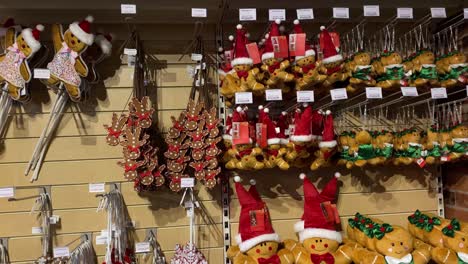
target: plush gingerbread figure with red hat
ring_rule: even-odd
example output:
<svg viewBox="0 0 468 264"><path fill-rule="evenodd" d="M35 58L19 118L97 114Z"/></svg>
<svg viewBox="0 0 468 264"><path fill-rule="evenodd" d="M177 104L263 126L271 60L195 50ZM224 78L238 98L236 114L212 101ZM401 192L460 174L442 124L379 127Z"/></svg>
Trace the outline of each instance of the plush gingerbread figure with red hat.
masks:
<svg viewBox="0 0 468 264"><path fill-rule="evenodd" d="M324 45L320 47L323 53L322 65L319 69L320 73L327 75L327 79L323 82L323 86L329 88L333 86L336 82L342 82L347 79L348 75L343 68L343 57L339 52L339 48L334 44L329 32L324 26L319 27L321 31L320 36L320 42Z"/></svg>
<svg viewBox="0 0 468 264"><path fill-rule="evenodd" d="M281 22L280 20L276 20L271 25L269 34L266 35L266 39L264 49L262 56L263 65L260 67L265 74L266 79L266 84L268 88L281 88L285 92L289 92L289 87L283 84L286 82L290 82L294 80L294 75L287 72L286 69L289 68L290 64L288 59L279 58L275 58L272 40L272 37L276 37L280 36L279 25Z"/></svg>
<svg viewBox="0 0 468 264"><path fill-rule="evenodd" d="M294 263L294 258L291 252L286 249L280 249L280 240L279 235L275 233L272 225L267 206L261 198L255 186L255 181L251 180L251 185L248 191L242 186L240 176L234 178L236 191L241 207L239 226L239 231L236 237L237 246L230 246L227 253L229 258L236 264L290 264Z"/></svg>
<svg viewBox="0 0 468 264"><path fill-rule="evenodd" d="M337 184L340 174L336 173L334 178L330 180L320 193L310 181L305 174L301 174L299 178L303 180L304 196L304 212L301 220L294 225L294 229L298 234L299 238L299 242L292 240L285 240L285 247L293 253L297 264L347 264L351 262L352 247L347 245L339 246L342 242L342 234L336 229L336 225L339 224L339 216L334 203L337 197Z"/></svg>
<svg viewBox="0 0 468 264"><path fill-rule="evenodd" d="M322 138L319 144L319 149L315 153L316 159L312 162L311 167L310 165L311 170L316 170L322 167L330 165L330 160L336 151L336 147L337 143L335 136L333 121L333 117L331 111L327 110L324 118Z"/></svg>
<svg viewBox="0 0 468 264"><path fill-rule="evenodd" d="M290 135L290 142L288 146L289 151L286 155L287 160L292 163L296 160L307 158L311 155L308 151L308 145L312 139L311 125L312 119L312 107L307 103L303 103L304 110L296 109L294 120L294 131L292 135Z"/></svg>
<svg viewBox="0 0 468 264"><path fill-rule="evenodd" d="M287 149L281 145L281 139L277 131L281 131L279 127L275 126L269 115L269 108L264 108L263 110L264 114L262 115L263 119L259 121L266 125L267 129L267 142L268 146L266 152L266 156L267 158L265 162L265 168L272 168L277 167L283 170L289 169L289 164L285 161L283 157L287 153Z"/></svg>
<svg viewBox="0 0 468 264"><path fill-rule="evenodd" d="M323 82L328 77L325 75L319 74L318 70L320 63L316 61L316 52L306 40L306 48L304 56L295 56L293 70L296 76L295 82L297 82L295 86L296 90L301 90L308 89ZM294 22L294 33L297 34L304 33L301 24L300 26L300 21L296 19Z"/></svg>
<svg viewBox="0 0 468 264"><path fill-rule="evenodd" d="M63 34L61 25L57 24L52 25L52 37L55 51L55 55L52 61L46 66L50 71L50 77L47 83L49 85L57 87L60 82L63 83L66 90L70 97L74 101L79 101L81 97L81 91L80 87L81 83L81 77L87 77L88 73L88 68L81 55L94 41L94 36L91 32L90 25L94 20L92 16L88 16L86 19L80 22L74 22L70 24L68 29Z"/></svg>

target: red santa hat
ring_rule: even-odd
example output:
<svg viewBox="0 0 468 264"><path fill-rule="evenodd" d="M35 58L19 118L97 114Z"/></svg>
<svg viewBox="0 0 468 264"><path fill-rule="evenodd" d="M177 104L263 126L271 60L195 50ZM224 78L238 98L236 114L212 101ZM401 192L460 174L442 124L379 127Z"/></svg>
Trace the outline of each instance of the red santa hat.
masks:
<svg viewBox="0 0 468 264"><path fill-rule="evenodd" d="M306 142L311 141L312 137L311 128L312 112L312 108L309 104L305 104L305 108L303 112L297 112L295 116L294 123L295 126L294 133L290 138L291 141L304 142Z"/></svg>
<svg viewBox="0 0 468 264"><path fill-rule="evenodd" d="M238 106L235 110L232 115L232 123L237 122L248 122L247 113L246 114L246 109L244 109L240 106ZM251 137L250 139L250 143L253 143L253 139ZM232 136L232 130L231 128L230 135ZM230 138L232 139L232 137Z"/></svg>
<svg viewBox="0 0 468 264"><path fill-rule="evenodd" d="M337 52L339 52L339 48L335 46L331 37L327 29L323 26L321 26L320 29L322 31L320 34L320 39L322 40L319 42L324 44L324 47L320 47L323 53L323 57L322 62L326 64L327 63L331 63L343 60L343 59L342 55Z"/></svg>
<svg viewBox="0 0 468 264"><path fill-rule="evenodd" d="M230 113L227 117L225 125L225 130L223 135L223 139L226 140L232 140L231 129L232 129L232 125L233 115L231 114Z"/></svg>
<svg viewBox="0 0 468 264"><path fill-rule="evenodd" d="M101 48L102 52L106 55L110 55L112 51L112 40L113 38L111 34L104 34L98 33L95 38L94 42Z"/></svg>
<svg viewBox="0 0 468 264"><path fill-rule="evenodd" d="M94 39L94 35L92 33L91 35L90 25L94 20L95 19L91 16L87 16L84 21L78 22L74 22L70 24L69 29L79 40L83 42L89 46L93 44Z"/></svg>
<svg viewBox="0 0 468 264"><path fill-rule="evenodd" d="M23 29L21 33L25 41L31 49L32 51L31 55L38 51L41 47L40 38L40 32L44 31L44 26L40 24L38 24L34 29L28 28Z"/></svg>
<svg viewBox="0 0 468 264"><path fill-rule="evenodd" d="M245 190L241 183L240 176L234 177L236 191L241 207L238 235L235 238L241 252L245 252L260 243L271 241L280 242L279 235L274 230L272 226L271 221L266 204L262 200L255 186L255 181L251 181L251 185L249 191ZM264 217L261 221L263 222L263 226L257 225L258 221L258 217Z"/></svg>
<svg viewBox="0 0 468 264"><path fill-rule="evenodd" d="M236 36L234 44L234 50L233 55L234 57L230 64L233 66L240 65L244 64L251 65L253 64L253 60L249 57L246 46L246 41L245 31L241 29L243 28L241 24L238 24L236 28L237 28L236 32Z"/></svg>
<svg viewBox="0 0 468 264"><path fill-rule="evenodd" d="M280 36L279 25L282 21L278 19L271 24L270 29L270 33L265 36L266 38L262 56L262 61L269 59L274 58L274 53L273 46L271 41L271 37L275 37Z"/></svg>
<svg viewBox="0 0 468 264"><path fill-rule="evenodd" d="M312 139L316 139L320 140L322 139L323 125L323 118L322 111L320 110L318 111L313 111L312 116Z"/></svg>
<svg viewBox="0 0 468 264"><path fill-rule="evenodd" d="M280 143L284 145L288 143L289 141L289 139L287 135L286 134L286 129L290 128L289 127L288 120L288 113L283 111L279 117L278 116L277 126L279 129L278 137L280 138Z"/></svg>
<svg viewBox="0 0 468 264"><path fill-rule="evenodd" d="M276 126L275 125L271 119L269 115L269 108L264 108L264 114L262 122L264 124L267 126L267 144L270 145L280 144L281 142L281 140L278 135Z"/></svg>
<svg viewBox="0 0 468 264"><path fill-rule="evenodd" d="M325 116L323 126L324 127L322 135L322 140L319 144L320 149L321 148L332 148L336 146L337 145L337 141L335 139L334 126L333 121L333 117L330 110L325 111Z"/></svg>
<svg viewBox="0 0 468 264"><path fill-rule="evenodd" d="M303 56L295 56L295 61L297 61L303 58L316 55L315 50L311 47L310 43L306 40L305 55ZM304 32L301 25L299 20L297 19L295 20L294 21L294 26L293 28L294 34L299 34L304 33Z"/></svg>
<svg viewBox="0 0 468 264"><path fill-rule="evenodd" d="M299 239L301 243L308 238L322 238L334 240L340 243L342 242L342 234L336 230L335 221L328 221L323 212L321 204L325 202L333 202L336 200L337 188L337 180L341 175L337 172L332 180L331 179L320 193L307 177L302 173L299 178L303 180L304 198L304 212L301 220L294 225L295 232L298 233Z"/></svg>

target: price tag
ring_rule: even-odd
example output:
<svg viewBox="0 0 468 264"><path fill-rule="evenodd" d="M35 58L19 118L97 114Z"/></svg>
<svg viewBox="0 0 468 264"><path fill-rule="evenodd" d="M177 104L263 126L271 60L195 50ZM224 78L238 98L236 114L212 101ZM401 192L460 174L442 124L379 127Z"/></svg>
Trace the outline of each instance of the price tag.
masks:
<svg viewBox="0 0 468 264"><path fill-rule="evenodd" d="M89 186L89 193L100 193L105 192L105 183L90 183Z"/></svg>
<svg viewBox="0 0 468 264"><path fill-rule="evenodd" d="M314 102L314 91L297 91L297 102Z"/></svg>
<svg viewBox="0 0 468 264"><path fill-rule="evenodd" d="M187 217L193 217L194 213L194 208L192 207L190 207L186 209Z"/></svg>
<svg viewBox="0 0 468 264"><path fill-rule="evenodd" d="M140 242L135 244L135 253L146 253L151 251L150 247L150 243L148 242Z"/></svg>
<svg viewBox="0 0 468 264"><path fill-rule="evenodd" d="M34 71L34 78L37 79L49 79L50 77L50 71L49 69L35 68Z"/></svg>
<svg viewBox="0 0 468 264"><path fill-rule="evenodd" d="M202 54L192 53L191 56L191 60L194 61L201 61L203 57L203 56Z"/></svg>
<svg viewBox="0 0 468 264"><path fill-rule="evenodd" d="M430 8L431 12L432 19L433 18L445 18L447 17L446 13L446 9L444 8Z"/></svg>
<svg viewBox="0 0 468 264"><path fill-rule="evenodd" d="M190 188L194 187L194 178L188 177L190 178L181 178L181 188Z"/></svg>
<svg viewBox="0 0 468 264"><path fill-rule="evenodd" d="M107 236L105 236L99 235L101 236L96 236L95 241L96 241L96 245L105 245L107 242Z"/></svg>
<svg viewBox="0 0 468 264"><path fill-rule="evenodd" d="M397 8L397 18L402 19L413 19L413 8Z"/></svg>
<svg viewBox="0 0 468 264"><path fill-rule="evenodd" d="M309 20L314 19L314 15L312 7L307 9L298 9L296 10L297 14L297 19L302 20Z"/></svg>
<svg viewBox="0 0 468 264"><path fill-rule="evenodd" d="M242 21L256 21L257 19L256 9L254 8L246 8L242 9L239 9L239 20Z"/></svg>
<svg viewBox="0 0 468 264"><path fill-rule="evenodd" d="M431 98L434 99L443 99L447 98L447 93L446 88L431 88Z"/></svg>
<svg viewBox="0 0 468 264"><path fill-rule="evenodd" d="M364 8L364 16L367 17L376 17L380 16L380 12L379 5L365 5Z"/></svg>
<svg viewBox="0 0 468 264"><path fill-rule="evenodd" d="M464 19L468 19L468 8L464 8Z"/></svg>
<svg viewBox="0 0 468 264"><path fill-rule="evenodd" d="M366 87L366 98L369 99L381 99L383 98L382 93L382 88L380 87Z"/></svg>
<svg viewBox="0 0 468 264"><path fill-rule="evenodd" d="M266 97L266 101L281 101L282 99L282 90L280 89L269 89L265 90Z"/></svg>
<svg viewBox="0 0 468 264"><path fill-rule="evenodd" d="M331 100L334 101L339 100L343 100L348 99L348 97L347 93L346 88L339 88L337 89L332 89L330 90Z"/></svg>
<svg viewBox="0 0 468 264"><path fill-rule="evenodd" d="M207 9L205 8L193 8L192 7L191 12L192 17L207 17Z"/></svg>
<svg viewBox="0 0 468 264"><path fill-rule="evenodd" d="M32 227L32 234L42 234L42 227Z"/></svg>
<svg viewBox="0 0 468 264"><path fill-rule="evenodd" d="M235 103L238 104L252 104L253 102L253 97L252 92L239 92L235 93Z"/></svg>
<svg viewBox="0 0 468 264"><path fill-rule="evenodd" d="M137 54L137 49L124 48L124 54L127 55L132 56L136 56Z"/></svg>
<svg viewBox="0 0 468 264"><path fill-rule="evenodd" d="M50 224L54 224L54 225L59 223L60 221L60 216L56 215L53 215L49 218Z"/></svg>
<svg viewBox="0 0 468 264"><path fill-rule="evenodd" d="M55 247L53 250L53 254L54 258L64 257L68 257L70 256L70 252L68 247Z"/></svg>
<svg viewBox="0 0 468 264"><path fill-rule="evenodd" d="M15 189L12 187L8 187L6 188L1 188L0 191L0 198L7 198L14 197L15 193Z"/></svg>
<svg viewBox="0 0 468 264"><path fill-rule="evenodd" d="M416 88L417 87L401 87L401 91L403 96L411 97L415 97L419 96L418 92Z"/></svg>
<svg viewBox="0 0 468 264"><path fill-rule="evenodd" d="M134 4L121 4L121 14L136 14L136 5Z"/></svg>
<svg viewBox="0 0 468 264"><path fill-rule="evenodd" d="M278 19L282 20L280 21L285 21L286 19L286 10L284 9L269 9L269 21L274 21Z"/></svg>
<svg viewBox="0 0 468 264"><path fill-rule="evenodd" d="M466 85L466 92L468 98L468 85Z"/></svg>
<svg viewBox="0 0 468 264"><path fill-rule="evenodd" d="M349 19L349 8L345 7L334 7L333 10L333 18L336 18Z"/></svg>

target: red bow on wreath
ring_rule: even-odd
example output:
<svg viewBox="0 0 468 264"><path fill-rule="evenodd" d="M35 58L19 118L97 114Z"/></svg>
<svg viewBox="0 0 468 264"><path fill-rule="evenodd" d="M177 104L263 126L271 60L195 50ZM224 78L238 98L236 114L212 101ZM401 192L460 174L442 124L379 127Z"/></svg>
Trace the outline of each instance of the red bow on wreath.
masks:
<svg viewBox="0 0 468 264"><path fill-rule="evenodd" d="M187 119L190 121L198 121L199 120L199 116L197 116L187 115Z"/></svg>
<svg viewBox="0 0 468 264"><path fill-rule="evenodd" d="M176 145L169 145L168 148L168 150L172 152L177 152L177 154L180 150L180 146Z"/></svg>
<svg viewBox="0 0 468 264"><path fill-rule="evenodd" d="M140 174L141 178L147 177L151 175L153 173L151 171L147 170L141 173Z"/></svg>

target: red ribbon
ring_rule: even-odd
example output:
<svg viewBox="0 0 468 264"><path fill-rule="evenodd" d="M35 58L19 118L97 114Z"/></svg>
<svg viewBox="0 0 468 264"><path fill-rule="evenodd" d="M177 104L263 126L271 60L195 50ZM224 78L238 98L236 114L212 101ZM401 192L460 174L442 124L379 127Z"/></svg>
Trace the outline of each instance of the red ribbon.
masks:
<svg viewBox="0 0 468 264"><path fill-rule="evenodd" d="M327 70L327 75L330 75L341 70L341 66L336 66L336 67L328 69Z"/></svg>
<svg viewBox="0 0 468 264"><path fill-rule="evenodd" d="M205 160L208 161L212 160L214 157L212 156L207 156L209 155L205 156Z"/></svg>
<svg viewBox="0 0 468 264"><path fill-rule="evenodd" d="M216 127L217 124L215 123L211 124L206 124L206 127L210 130L211 130Z"/></svg>
<svg viewBox="0 0 468 264"><path fill-rule="evenodd" d="M151 171L147 170L142 173L140 173L140 176L143 178L151 175L152 174Z"/></svg>
<svg viewBox="0 0 468 264"><path fill-rule="evenodd" d="M305 149L305 147L300 145L294 145L295 150L298 152L299 152Z"/></svg>
<svg viewBox="0 0 468 264"><path fill-rule="evenodd" d="M173 127L179 131L183 131L184 129L184 127L180 125L180 123L179 122L175 122Z"/></svg>
<svg viewBox="0 0 468 264"><path fill-rule="evenodd" d="M112 128L108 128L108 135L111 136L118 138L121 135L122 131L117 131Z"/></svg>
<svg viewBox="0 0 468 264"><path fill-rule="evenodd" d="M320 264L323 262L325 262L327 264L334 264L335 262L335 260L332 254L328 253L324 254L320 254L322 255L316 254L311 254L311 256L310 257L313 264Z"/></svg>
<svg viewBox="0 0 468 264"><path fill-rule="evenodd" d="M156 177L160 177L161 176L161 172L159 171L157 171L153 173L153 176Z"/></svg>
<svg viewBox="0 0 468 264"><path fill-rule="evenodd" d="M150 112L145 112L143 113L137 113L138 119L139 121L144 120L149 118Z"/></svg>
<svg viewBox="0 0 468 264"><path fill-rule="evenodd" d="M207 173L205 177L205 181L206 180L214 179L217 174L216 171L212 172L214 171Z"/></svg>
<svg viewBox="0 0 468 264"><path fill-rule="evenodd" d="M194 133L192 133L191 136L194 142L195 141L201 141L201 140L203 136L202 134Z"/></svg>
<svg viewBox="0 0 468 264"><path fill-rule="evenodd" d="M182 180L178 177L174 177L170 180L175 183L180 183L181 181Z"/></svg>
<svg viewBox="0 0 468 264"><path fill-rule="evenodd" d="M276 255L274 255L267 259L265 258L258 258L257 260L259 264L280 264L281 262L279 256L275 254Z"/></svg>
<svg viewBox="0 0 468 264"><path fill-rule="evenodd" d="M188 115L187 114L187 119L190 121L198 121L199 120L199 116L195 115L196 116Z"/></svg>
<svg viewBox="0 0 468 264"><path fill-rule="evenodd" d="M181 157L179 158L175 161L179 164L183 164L185 161L184 157Z"/></svg>
<svg viewBox="0 0 468 264"><path fill-rule="evenodd" d="M308 64L310 65L306 65L301 67L303 72L303 73L307 74L310 70L314 70L316 66L315 64Z"/></svg>
<svg viewBox="0 0 468 264"><path fill-rule="evenodd" d="M129 166L126 164L125 167L125 172L134 171L137 169L137 165L136 164Z"/></svg>
<svg viewBox="0 0 468 264"><path fill-rule="evenodd" d="M248 71L236 71L237 75L239 78L243 78L247 79L248 77Z"/></svg>
<svg viewBox="0 0 468 264"><path fill-rule="evenodd" d="M201 163L196 163L194 166L195 171L198 172L202 170L203 170L204 166L203 162Z"/></svg>
<svg viewBox="0 0 468 264"><path fill-rule="evenodd" d="M177 152L177 154L180 150L180 146L176 145L169 145L168 148L168 150L172 152Z"/></svg>
<svg viewBox="0 0 468 264"><path fill-rule="evenodd" d="M252 153L252 149L247 149L242 151L241 151L237 154L241 157L246 156L246 155L250 155Z"/></svg>
<svg viewBox="0 0 468 264"><path fill-rule="evenodd" d="M280 68L280 62L276 61L273 65L269 66L268 67L269 72L272 73L276 70Z"/></svg>
<svg viewBox="0 0 468 264"><path fill-rule="evenodd" d="M129 145L128 147L127 145L127 149L131 151L132 152L139 152L139 146L133 146Z"/></svg>
<svg viewBox="0 0 468 264"><path fill-rule="evenodd" d="M269 155L277 157L279 153L279 151L275 149L268 149L267 152Z"/></svg>

